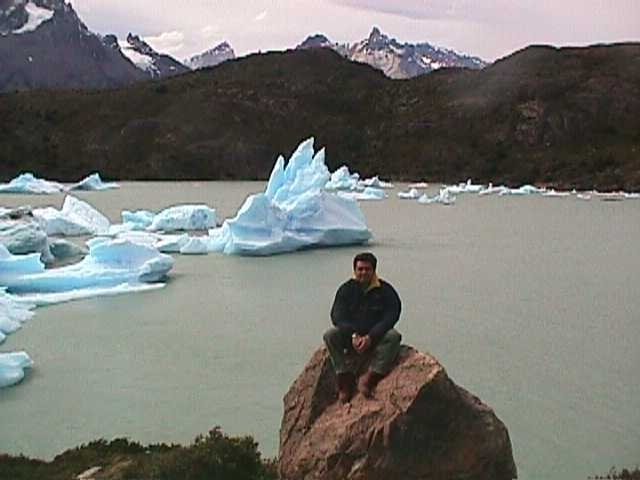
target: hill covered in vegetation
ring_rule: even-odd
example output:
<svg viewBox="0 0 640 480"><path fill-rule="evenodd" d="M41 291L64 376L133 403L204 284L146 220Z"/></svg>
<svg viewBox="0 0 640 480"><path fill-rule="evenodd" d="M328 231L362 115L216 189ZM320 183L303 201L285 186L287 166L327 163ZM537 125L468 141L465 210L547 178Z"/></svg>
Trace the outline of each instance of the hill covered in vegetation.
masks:
<svg viewBox="0 0 640 480"><path fill-rule="evenodd" d="M477 181L514 184L535 183L563 187L640 190L640 43L579 48L528 47L482 70L446 69L408 80L392 80L367 65L350 62L329 49L299 50L253 55L211 68L156 82L148 82L117 90L85 91L33 91L0 95L0 178L5 181L25 170L55 180L76 180L95 170L110 179L266 179L279 152L288 155L304 137L316 136L316 147L327 146L327 162L332 170L343 164L365 176L376 174L396 180L460 181L470 177Z"/></svg>

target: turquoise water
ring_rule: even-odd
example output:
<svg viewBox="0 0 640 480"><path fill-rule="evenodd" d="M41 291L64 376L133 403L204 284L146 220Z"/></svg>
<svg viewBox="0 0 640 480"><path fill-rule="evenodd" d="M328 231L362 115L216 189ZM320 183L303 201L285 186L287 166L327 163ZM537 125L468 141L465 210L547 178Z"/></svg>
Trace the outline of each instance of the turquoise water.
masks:
<svg viewBox="0 0 640 480"><path fill-rule="evenodd" d="M455 207L429 206L395 199L361 204L376 239L370 247L379 257L379 274L393 283L403 299L403 313L398 327L406 342L437 356L453 379L490 405L509 428L520 479L577 479L607 472L611 466L632 467L640 463L640 256L640 201L608 202L570 198L460 196ZM360 247L305 251L268 258L238 258L215 255L179 258L165 289L144 293L86 300L39 309L34 318L0 347L2 351L27 349L37 365L21 385L0 391L0 451L49 458L67 448L101 437L126 436L144 442L184 442L218 424L229 434L253 434L268 457L276 454L283 395L321 341L336 286L350 275L351 258ZM122 190L79 194L115 221L123 208L159 209L177 203L206 202L226 217L233 214L248 193L262 190L263 183L237 182L124 183ZM61 204L62 197L2 196L0 206Z"/></svg>

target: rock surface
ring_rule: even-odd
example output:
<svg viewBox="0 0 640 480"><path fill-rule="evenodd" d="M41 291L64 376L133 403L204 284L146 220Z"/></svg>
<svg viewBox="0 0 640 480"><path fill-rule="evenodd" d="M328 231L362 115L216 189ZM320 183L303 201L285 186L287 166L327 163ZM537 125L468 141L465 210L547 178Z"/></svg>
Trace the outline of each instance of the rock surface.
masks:
<svg viewBox="0 0 640 480"><path fill-rule="evenodd" d="M337 403L336 379L326 349L322 348L316 352L284 398L284 413L280 433L279 472L281 480L355 480L412 479L447 480L459 478L470 480L509 480L517 477L508 430L489 407L452 381L441 364L433 357L403 345L397 365L378 385L373 399L368 400L358 395L345 405Z"/></svg>

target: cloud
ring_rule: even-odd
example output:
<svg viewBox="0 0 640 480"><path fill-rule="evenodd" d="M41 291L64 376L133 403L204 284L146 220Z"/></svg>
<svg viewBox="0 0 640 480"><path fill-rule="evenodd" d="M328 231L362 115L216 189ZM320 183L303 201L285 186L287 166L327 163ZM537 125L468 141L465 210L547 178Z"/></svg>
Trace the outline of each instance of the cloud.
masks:
<svg viewBox="0 0 640 480"><path fill-rule="evenodd" d="M181 51L184 45L184 41L185 37L183 32L175 30L174 31L164 32L156 36L147 36L143 39L152 46L156 50L162 53L175 54Z"/></svg>
<svg viewBox="0 0 640 480"><path fill-rule="evenodd" d="M259 22L265 20L267 16L267 10L264 10L254 17L254 21Z"/></svg>
<svg viewBox="0 0 640 480"><path fill-rule="evenodd" d="M210 25L206 25L200 29L200 34L202 37L207 39L213 37L218 36L220 32L220 30L218 26Z"/></svg>

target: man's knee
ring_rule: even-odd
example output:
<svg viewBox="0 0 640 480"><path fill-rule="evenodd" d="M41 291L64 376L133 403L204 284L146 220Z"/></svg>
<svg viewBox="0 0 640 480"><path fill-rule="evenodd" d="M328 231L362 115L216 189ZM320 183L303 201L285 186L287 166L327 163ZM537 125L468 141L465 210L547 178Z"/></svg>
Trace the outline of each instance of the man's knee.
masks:
<svg viewBox="0 0 640 480"><path fill-rule="evenodd" d="M325 332L323 336L323 339L326 345L334 344L339 341L341 336L340 334L340 330L336 327L332 327L325 331Z"/></svg>
<svg viewBox="0 0 640 480"><path fill-rule="evenodd" d="M383 342L388 344L395 345L400 345L402 339L402 335L396 330L395 329L391 329L387 331L383 337Z"/></svg>

